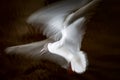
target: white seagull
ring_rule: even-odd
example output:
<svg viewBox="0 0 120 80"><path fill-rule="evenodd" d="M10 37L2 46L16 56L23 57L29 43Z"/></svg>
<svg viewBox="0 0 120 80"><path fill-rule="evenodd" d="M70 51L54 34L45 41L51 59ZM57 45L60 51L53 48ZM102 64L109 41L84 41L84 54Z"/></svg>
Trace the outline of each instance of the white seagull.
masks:
<svg viewBox="0 0 120 80"><path fill-rule="evenodd" d="M56 63L60 65L64 68L68 68L69 64L70 64L72 71L76 72L77 73L83 73L86 69L87 64L87 60L84 52L80 50L81 46L82 39L85 32L84 30L84 26L87 20L88 20L88 16L91 12L91 11L96 5L99 1L100 0L66 0L55 4L53 4L34 13L28 18L27 22L31 24L37 28L41 32L49 38L43 41L27 44L9 47L6 50L7 53L11 53L13 52L17 54L20 53L26 55L30 55L28 56L29 58L31 54L33 56L31 57L41 58L45 58L51 60ZM47 53L48 50L49 54L42 55L44 54L42 53ZM27 54L24 54L25 53Z"/></svg>

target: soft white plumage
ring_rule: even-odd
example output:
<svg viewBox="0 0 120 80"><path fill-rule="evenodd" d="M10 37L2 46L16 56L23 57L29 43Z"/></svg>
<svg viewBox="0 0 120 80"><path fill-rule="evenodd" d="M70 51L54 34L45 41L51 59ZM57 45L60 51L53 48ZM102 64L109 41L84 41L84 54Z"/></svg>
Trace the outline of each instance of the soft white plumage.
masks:
<svg viewBox="0 0 120 80"><path fill-rule="evenodd" d="M84 52L80 51L82 39L84 34L85 33L83 28L85 23L87 19L86 15L90 13L89 12L95 5L99 0L94 0L90 2L88 1L90 0L67 0L53 5L46 8L41 9L41 10L36 12L29 17L27 22L33 25L37 27L36 28L41 30L45 36L46 35L49 38L53 39L54 42L50 42L47 47L51 55L58 55L64 58L68 62L63 64L60 63L61 66L65 68L67 68L69 62L70 64L71 62L71 66L72 70L78 73L81 73L85 71L86 69L87 64L87 60L85 55ZM10 47L6 49L7 53L11 52L22 53L22 51L31 53L30 52L31 48L32 49L37 47L34 46L35 44L30 44L32 45L27 44L29 45L26 45ZM41 47L40 49L34 50L31 54L35 53L40 54L43 50ZM37 45L42 45L40 44L36 44ZM58 62L59 64L59 61Z"/></svg>

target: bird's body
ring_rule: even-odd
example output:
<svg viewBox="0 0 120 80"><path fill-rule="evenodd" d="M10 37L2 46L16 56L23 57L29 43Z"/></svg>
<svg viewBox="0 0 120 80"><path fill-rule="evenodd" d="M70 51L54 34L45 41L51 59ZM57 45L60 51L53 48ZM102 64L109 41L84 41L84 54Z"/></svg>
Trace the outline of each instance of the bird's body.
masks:
<svg viewBox="0 0 120 80"><path fill-rule="evenodd" d="M48 50L52 53L57 54L63 57L70 63L71 63L72 70L76 72L80 73L84 71L85 71L86 67L86 60L85 56L81 50L80 52L80 45L82 38L83 33L79 34L78 35L79 31L79 26L84 24L85 18L83 17L79 19L72 24L68 27L64 29L61 31L62 35L62 38L58 41L53 43L49 43L48 46ZM80 68L75 68L75 67L79 67ZM79 69L81 70L78 70Z"/></svg>
<svg viewBox="0 0 120 80"><path fill-rule="evenodd" d="M72 70L78 73L81 73L85 71L86 69L87 64L87 60L85 55L83 51L80 50L81 46L82 39L85 32L83 27L87 19L86 14L92 9L89 7L93 7L99 0L94 0L90 2L88 1L90 0L67 0L57 4L53 5L36 12L37 13L32 14L28 19L28 23L30 23L40 27L36 27L38 30L39 28L42 30L43 34L47 36L48 38L52 39L52 41L48 41L48 43L46 47L44 48L43 45L45 45L45 42L42 46L43 48L38 48L39 47L34 44L35 43L28 45L30 44L19 46L17 46L11 47L5 50L8 52L8 53L12 51L16 52L17 53L23 53L18 51L22 50L24 53L25 51L34 55L35 54L41 54L44 50L45 52L45 48L47 48L47 50L51 53L52 57L46 55L46 58L52 59L54 57L54 59L56 59L56 63L60 64L62 67L67 68L67 67L70 62ZM35 50L31 53L30 50L34 48L37 48L39 49ZM60 60L61 58L64 64L60 63ZM53 56L54 55L60 56L58 57ZM41 43L37 44L37 45L41 45ZM57 61L58 58L59 61ZM40 25L42 24L43 26ZM39 57L41 57L40 55ZM79 2L76 2L77 1ZM65 59L62 59L63 58Z"/></svg>

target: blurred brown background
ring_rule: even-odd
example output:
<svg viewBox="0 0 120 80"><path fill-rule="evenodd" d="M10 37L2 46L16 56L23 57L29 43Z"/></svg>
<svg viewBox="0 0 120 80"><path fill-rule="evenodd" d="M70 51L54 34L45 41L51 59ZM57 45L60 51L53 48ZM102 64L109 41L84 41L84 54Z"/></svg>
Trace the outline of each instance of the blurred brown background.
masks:
<svg viewBox="0 0 120 80"><path fill-rule="evenodd" d="M61 68L57 65L51 62L47 61L37 61L29 59L24 58L19 56L11 55L7 55L4 53L4 49L9 46L23 44L38 41L45 39L43 35L38 32L30 25L26 23L26 20L30 14L39 9L47 5L56 1L58 0L1 0L0 3L0 60L0 80L120 80L119 74L120 70L120 65L119 61L120 57L120 30L120 1L118 0L103 0L100 5L96 11L96 13L87 25L86 33L83 41L82 48L87 54L89 62L89 65L87 71L83 74L80 75L76 74L71 75L71 76L67 74L66 70L65 70Z"/></svg>

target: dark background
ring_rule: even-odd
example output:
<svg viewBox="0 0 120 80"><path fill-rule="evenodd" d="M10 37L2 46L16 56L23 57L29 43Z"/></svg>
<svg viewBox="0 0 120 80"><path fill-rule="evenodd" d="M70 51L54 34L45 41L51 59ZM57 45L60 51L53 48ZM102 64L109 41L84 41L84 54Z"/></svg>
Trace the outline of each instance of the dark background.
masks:
<svg viewBox="0 0 120 80"><path fill-rule="evenodd" d="M30 59L15 55L9 55L5 54L4 49L9 46L17 45L22 44L38 41L45 39L45 37L34 29L32 26L26 23L26 20L30 14L39 9L47 5L56 1L58 0L55 0L26 0L1 0L0 3L0 60L0 80L120 80L119 74L120 70L120 65L119 61L120 57L120 1L118 0L103 0L98 7L97 11L96 9L96 14L94 14L90 21L87 24L86 35L85 33L84 39L82 45L82 50L83 50L87 53L89 64L87 71L83 74L77 75L79 74L73 74L69 75L66 70L63 69L59 66L51 62L47 61L38 61Z"/></svg>

